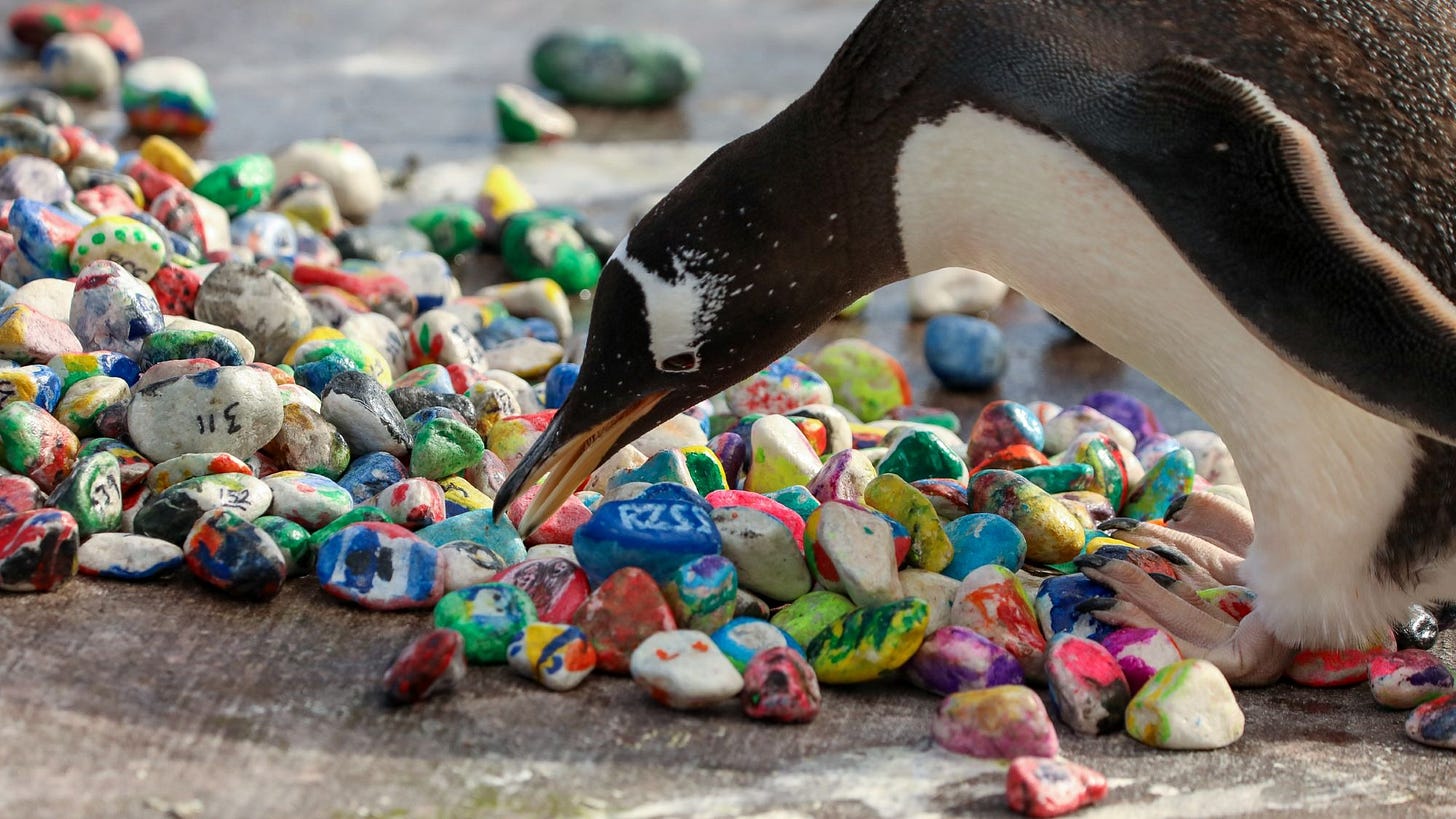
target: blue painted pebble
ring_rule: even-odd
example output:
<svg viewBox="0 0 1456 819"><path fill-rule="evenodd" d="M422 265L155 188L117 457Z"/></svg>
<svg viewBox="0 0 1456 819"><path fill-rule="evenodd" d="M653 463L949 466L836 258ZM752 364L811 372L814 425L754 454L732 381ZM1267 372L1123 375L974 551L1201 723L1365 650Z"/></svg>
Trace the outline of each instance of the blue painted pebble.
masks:
<svg viewBox="0 0 1456 819"><path fill-rule="evenodd" d="M82 574L129 581L145 581L170 574L183 567L184 557L182 548L163 540L127 533L98 533L82 542L78 551L79 570Z"/></svg>
<svg viewBox="0 0 1456 819"><path fill-rule="evenodd" d="M1019 570L1025 559L1027 547L1025 538L1016 526L1002 516L986 513L973 513L957 518L944 525L944 531L954 550L952 560L940 573L961 580L974 569L990 564L1001 565L1014 572Z"/></svg>
<svg viewBox="0 0 1456 819"><path fill-rule="evenodd" d="M365 522L346 526L323 541L317 554L316 573L320 584L326 593L369 609L390 610L431 607L444 595L443 558L435 546L420 539L406 528L393 524Z"/></svg>
<svg viewBox="0 0 1456 819"><path fill-rule="evenodd" d="M400 459L387 452L377 451L354 459L343 475L339 479L337 483L348 491L356 504L376 495L385 488L408 477L408 470Z"/></svg>
<svg viewBox="0 0 1456 819"><path fill-rule="evenodd" d="M743 672L752 658L759 653L774 648L786 647L803 656L805 651L788 633L764 620L748 617L739 617L729 621L711 634L712 640L739 672Z"/></svg>
<svg viewBox="0 0 1456 819"><path fill-rule="evenodd" d="M576 556L594 587L620 568L634 566L644 569L660 584L666 582L678 567L703 555L721 553L721 540L708 512L695 504L673 501L632 500L603 503L589 520L575 531L573 544Z"/></svg>
<svg viewBox="0 0 1456 819"><path fill-rule="evenodd" d="M286 577L286 563L282 551L265 531L227 509L215 509L202 515L192 527L183 544L186 565L203 582L234 598L264 602L277 596Z"/></svg>
<svg viewBox="0 0 1456 819"><path fill-rule="evenodd" d="M924 340L924 350L927 363L934 375L946 386L952 389L977 390L988 388L998 380L1006 369L1006 352L1002 333L995 324L975 317L951 314L933 317L926 325Z"/></svg>
<svg viewBox="0 0 1456 819"><path fill-rule="evenodd" d="M1068 633L1098 641L1117 630L1117 626L1101 622L1088 613L1079 613L1076 606L1092 598L1115 596L1112 589L1081 574L1072 574L1063 576L1051 577L1043 581L1035 599L1035 610L1044 635L1049 641L1057 634Z"/></svg>
<svg viewBox="0 0 1456 819"><path fill-rule="evenodd" d="M561 407L579 375L580 365L573 363L561 363L553 366L548 372L545 381L545 406L549 409L557 409Z"/></svg>

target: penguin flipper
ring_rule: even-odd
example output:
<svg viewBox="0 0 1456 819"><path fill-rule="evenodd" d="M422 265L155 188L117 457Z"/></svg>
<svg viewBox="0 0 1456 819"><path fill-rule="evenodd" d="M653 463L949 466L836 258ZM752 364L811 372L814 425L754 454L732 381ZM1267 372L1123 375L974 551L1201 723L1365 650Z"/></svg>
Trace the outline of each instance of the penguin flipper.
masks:
<svg viewBox="0 0 1456 819"><path fill-rule="evenodd" d="M1107 92L1070 108L1055 128L1127 187L1220 298L1259 339L1315 381L1369 411L1422 434L1456 444L1456 304L1425 273L1368 227L1347 200L1329 158L1312 130L1279 109L1267 93L1254 84L1195 58L1168 58L1113 85Z"/></svg>

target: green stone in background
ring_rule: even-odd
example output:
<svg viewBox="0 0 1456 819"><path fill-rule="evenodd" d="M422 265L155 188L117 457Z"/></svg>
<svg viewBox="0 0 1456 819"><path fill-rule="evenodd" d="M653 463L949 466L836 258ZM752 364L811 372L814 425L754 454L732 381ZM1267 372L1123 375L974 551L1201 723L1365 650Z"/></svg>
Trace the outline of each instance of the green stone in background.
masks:
<svg viewBox="0 0 1456 819"><path fill-rule="evenodd" d="M574 137L577 127L576 119L563 108L519 85L507 83L498 86L495 97L495 105L502 136L506 142L519 143L550 142Z"/></svg>
<svg viewBox="0 0 1456 819"><path fill-rule="evenodd" d="M272 160L265 154L246 154L219 165L200 179L192 190L225 208L231 216L236 216L269 201L275 184L275 172Z"/></svg>
<svg viewBox="0 0 1456 819"><path fill-rule="evenodd" d="M283 553L289 577L304 575L312 571L314 554L310 546L311 542L309 532L299 524L279 516L265 515L252 522L270 536Z"/></svg>
<svg viewBox="0 0 1456 819"><path fill-rule="evenodd" d="M601 262L598 256L587 244L579 232L567 220L543 211L527 211L512 216L505 222L501 237L502 254L508 270L516 278L526 280L545 278L553 280L570 294L596 286L601 272Z"/></svg>
<svg viewBox="0 0 1456 819"><path fill-rule="evenodd" d="M475 248L479 245L485 232L485 220L472 206L461 204L444 204L419 211L409 218L409 224L427 236L434 252L447 259Z"/></svg>
<svg viewBox="0 0 1456 819"><path fill-rule="evenodd" d="M806 521L813 512L819 508L820 502L803 486L791 486L765 495L767 497L790 509Z"/></svg>
<svg viewBox="0 0 1456 819"><path fill-rule="evenodd" d="M575 28L551 33L537 45L532 57L532 68L536 77L544 86L559 93L569 102L613 106L654 106L670 103L691 88L701 71L701 58L697 50L680 38L656 33L619 31L597 28Z"/></svg>

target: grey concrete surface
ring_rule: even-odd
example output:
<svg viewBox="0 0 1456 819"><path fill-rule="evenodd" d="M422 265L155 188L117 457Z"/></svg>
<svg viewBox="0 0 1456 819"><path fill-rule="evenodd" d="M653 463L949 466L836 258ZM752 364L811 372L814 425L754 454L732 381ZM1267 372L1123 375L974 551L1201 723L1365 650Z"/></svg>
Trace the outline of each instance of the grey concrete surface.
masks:
<svg viewBox="0 0 1456 819"><path fill-rule="evenodd" d="M474 669L455 695L408 709L388 708L376 688L397 649L428 623L428 614L371 614L328 601L309 581L294 581L269 605L244 605L220 599L186 577L150 587L80 580L49 596L0 596L0 817L687 816L975 816L1003 814L1001 767L933 750L927 740L936 700L903 684L829 690L821 719L807 727L773 727L750 723L728 707L697 715L657 708L626 680L596 677L572 694L551 694L499 668ZM860 0L638 0L626 4L586 0L426 0L419 2L157 0L125 4L144 31L149 53L187 55L208 70L221 111L217 130L193 148L210 159L276 147L294 138L338 133L361 142L390 170L419 163L400 183L384 216L396 216L438 198L469 198L490 158L506 159L542 198L583 206L618 230L638 195L669 186L716 145L761 122L808 85L869 4ZM1449 816L1456 813L1452 757L1404 740L1401 715L1379 709L1362 688L1321 692L1279 685L1238 694L1248 719L1248 734L1231 748L1209 753L1154 752L1123 736L1088 739L1063 732L1064 755L1108 774L1113 791L1086 817L1305 815ZM705 52L704 82L680 107L656 112L578 111L585 128L580 145L500 150L488 101L494 82L528 80L525 59L536 36L568 22L644 26L682 33ZM1138 374L1058 329L1033 306L1014 298L996 314L1013 347L1010 371L998 390L952 394L936 388L919 355L920 329L907 321L902 286L886 290L861 319L826 326L806 347L858 334L900 354L923 403L951 407L967 419L992 398L1074 400L1094 388L1126 389L1151 401L1174 431L1198 424L1194 415ZM13 59L3 68L6 87L34 80L35 68ZM88 121L116 133L120 120L104 106L87 112Z"/></svg>

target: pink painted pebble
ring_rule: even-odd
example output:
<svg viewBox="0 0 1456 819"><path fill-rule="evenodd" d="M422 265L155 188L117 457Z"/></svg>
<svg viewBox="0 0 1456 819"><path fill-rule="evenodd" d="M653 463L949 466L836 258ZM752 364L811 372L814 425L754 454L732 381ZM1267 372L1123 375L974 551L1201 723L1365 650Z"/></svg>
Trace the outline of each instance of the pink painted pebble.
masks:
<svg viewBox="0 0 1456 819"><path fill-rule="evenodd" d="M1395 647L1394 633L1388 630L1380 641L1365 648L1333 650L1307 650L1299 652L1286 670L1287 677L1297 684L1310 687L1342 687L1366 681L1369 677L1369 664L1373 658L1393 651Z"/></svg>
<svg viewBox="0 0 1456 819"><path fill-rule="evenodd" d="M565 558L529 559L509 567L495 576L492 581L513 585L526 593L535 605L539 620L546 623L569 624L591 592L585 572L575 563Z"/></svg>
<svg viewBox="0 0 1456 819"><path fill-rule="evenodd" d="M1369 673L1372 695L1379 704L1392 709L1409 709L1453 691L1453 677L1451 671L1432 653L1423 649L1409 648L1389 654L1372 657L1369 663Z"/></svg>
<svg viewBox="0 0 1456 819"><path fill-rule="evenodd" d="M1007 685L981 690L960 692L944 698L932 726L932 735L936 744L950 751L980 758L1010 758L1024 756L1055 757L1059 750L1058 738L1041 698L1031 689L1017 685Z"/></svg>
<svg viewBox="0 0 1456 819"><path fill-rule="evenodd" d="M968 690L975 690L1023 683L1022 667L1011 654L995 643L972 630L961 626L947 626L930 633L905 668L907 679L917 687L941 696Z"/></svg>
<svg viewBox="0 0 1456 819"><path fill-rule="evenodd" d="M1405 730L1408 737L1422 744L1443 749L1456 750L1456 694L1448 694L1420 705L1411 712L1405 724Z"/></svg>
<svg viewBox="0 0 1456 819"><path fill-rule="evenodd" d="M1102 637L1099 641L1109 652L1121 667L1131 693L1136 694L1157 671L1184 658L1168 633L1156 628L1122 628Z"/></svg>
<svg viewBox="0 0 1456 819"><path fill-rule="evenodd" d="M757 653L749 662L743 674L744 684L740 697L744 712L749 718L782 723L809 723L818 715L821 702L821 692L815 672L801 653L786 645Z"/></svg>
<svg viewBox="0 0 1456 819"><path fill-rule="evenodd" d="M1115 732L1123 727L1124 713L1131 696L1120 666L1106 648L1090 639L1062 633L1052 641L1047 652L1046 673L1054 705L1061 720L1079 734L1092 735Z"/></svg>
<svg viewBox="0 0 1456 819"><path fill-rule="evenodd" d="M1108 788L1106 778L1095 770L1061 759L1049 759L1029 756L1014 759L1008 770L1006 789L1007 802L1011 810L1031 817L1054 817L1063 815L1101 800L1106 795Z"/></svg>
<svg viewBox="0 0 1456 819"><path fill-rule="evenodd" d="M464 652L464 639L457 630L446 628L437 628L422 635L411 642L388 669L383 682L385 693L391 702L402 704L414 703L453 689L464 677L467 669Z"/></svg>

